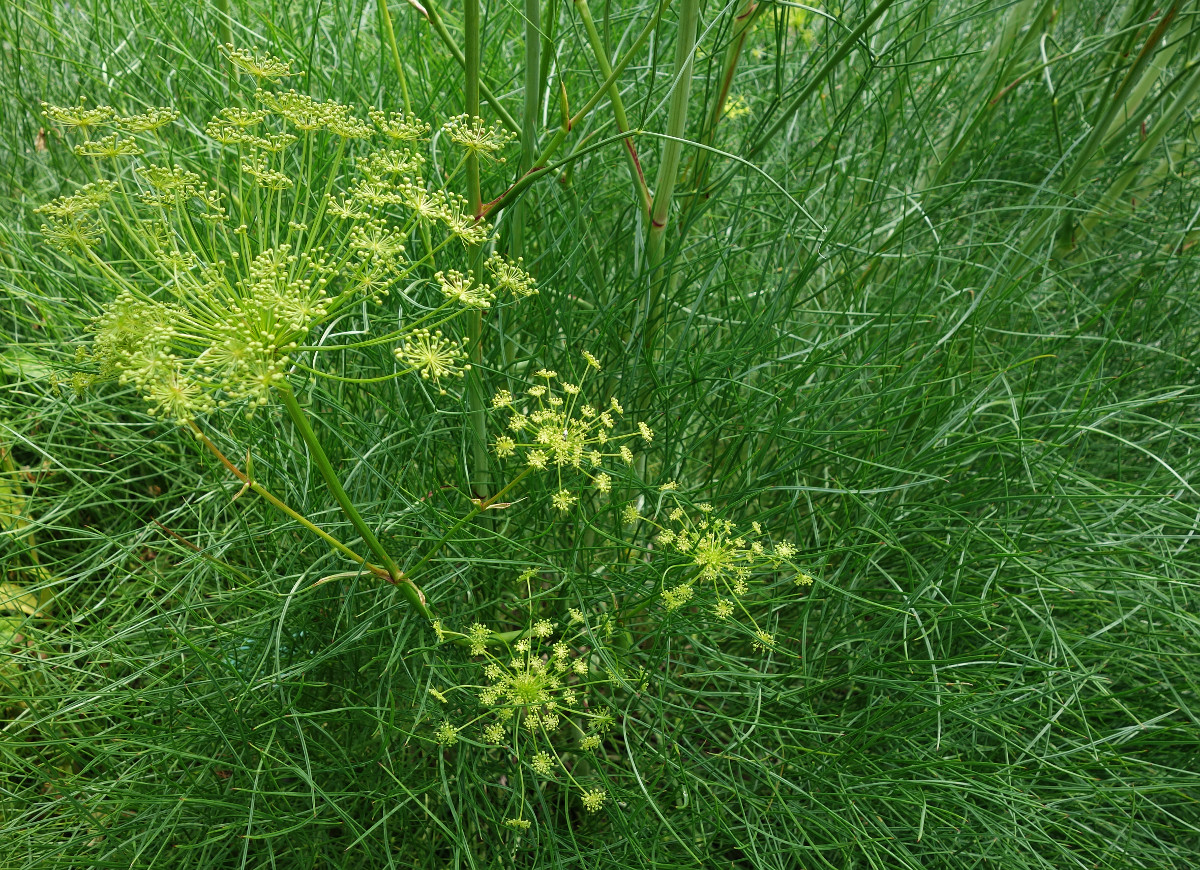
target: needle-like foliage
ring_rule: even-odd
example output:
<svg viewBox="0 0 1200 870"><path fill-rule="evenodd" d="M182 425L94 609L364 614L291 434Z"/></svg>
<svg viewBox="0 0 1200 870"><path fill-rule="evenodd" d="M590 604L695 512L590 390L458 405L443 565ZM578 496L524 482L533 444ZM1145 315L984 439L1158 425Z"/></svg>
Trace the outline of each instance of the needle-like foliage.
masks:
<svg viewBox="0 0 1200 870"><path fill-rule="evenodd" d="M0 4L0 568L0 864L14 868L473 867L1038 868L1192 868L1200 861L1198 371L1195 5L881 2L835 7L781 3L326 3L16 3Z"/></svg>

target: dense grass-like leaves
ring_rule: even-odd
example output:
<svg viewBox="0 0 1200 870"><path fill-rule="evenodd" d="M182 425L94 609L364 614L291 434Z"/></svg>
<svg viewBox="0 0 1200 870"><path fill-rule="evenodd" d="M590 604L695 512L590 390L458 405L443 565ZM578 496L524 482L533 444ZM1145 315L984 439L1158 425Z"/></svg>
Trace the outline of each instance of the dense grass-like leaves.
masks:
<svg viewBox="0 0 1200 870"><path fill-rule="evenodd" d="M533 475L506 507L455 530L469 507L472 437L467 404L401 380L370 388L297 377L294 384L351 499L452 630L481 622L501 631L586 611L599 697L616 719L596 754L563 750L572 777L607 792L593 813L563 775L538 779L471 732L440 746L433 729L454 711L433 695L470 667L468 651L443 644L393 587L352 571L320 541L255 497L183 431L145 416L143 403L114 383L81 395L52 389L112 288L41 242L34 208L89 179L89 167L41 115L41 104L175 105L196 129L230 98L215 33L297 60L312 96L400 110L400 80L373 3L218 4L175 10L154 2L18 3L0 5L0 379L0 474L0 853L5 867L336 867L1191 868L1200 860L1200 586L1200 428L1194 123L1166 111L1188 81L1196 6L894 3L823 9L773 2L755 10L717 127L706 129L744 4L702 6L685 138L711 151L686 144L661 264L649 262L647 217L605 97L554 157L577 156L524 191L522 253L541 294L484 321L483 385L518 392L542 366L579 374L585 348L605 365L597 391L619 395L656 436L607 497L584 493L567 523L550 503L558 482ZM756 624L718 617L702 603L667 610L659 526L674 505L670 480L688 503L793 544L814 585L770 575L754 591ZM286 417L262 412L249 422L216 417L208 431L229 457L253 453L258 480L342 541L357 541ZM668 8L653 38L617 79L644 178L655 181L673 89L676 9ZM605 82L579 16L568 4L542 3L545 140ZM439 121L463 111L463 68L416 10L390 7L409 96L418 113ZM525 22L518 6L484 2L482 84L521 118ZM630 1L591 9L609 57L621 59L657 7ZM337 361L341 376L369 376L390 363L382 346ZM439 9L451 39L463 30L459 9ZM425 544L451 532L444 548L424 564Z"/></svg>

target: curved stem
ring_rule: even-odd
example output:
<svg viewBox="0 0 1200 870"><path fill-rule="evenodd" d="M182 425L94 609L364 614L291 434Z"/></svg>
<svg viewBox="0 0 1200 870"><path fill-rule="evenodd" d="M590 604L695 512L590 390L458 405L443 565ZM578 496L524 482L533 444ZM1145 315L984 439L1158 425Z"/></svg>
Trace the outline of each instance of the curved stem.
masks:
<svg viewBox="0 0 1200 870"><path fill-rule="evenodd" d="M218 447L193 423L187 424L195 437L203 443L233 475L250 489L283 513L293 519L325 541L334 549L377 576L391 580L387 571L369 562L363 557L317 526L252 479L228 459Z"/></svg>
<svg viewBox="0 0 1200 870"><path fill-rule="evenodd" d="M387 375L368 378L358 378L336 375L324 372L293 360L292 365L315 376L342 383L368 384L384 382L404 377L416 371L415 367L409 368Z"/></svg>

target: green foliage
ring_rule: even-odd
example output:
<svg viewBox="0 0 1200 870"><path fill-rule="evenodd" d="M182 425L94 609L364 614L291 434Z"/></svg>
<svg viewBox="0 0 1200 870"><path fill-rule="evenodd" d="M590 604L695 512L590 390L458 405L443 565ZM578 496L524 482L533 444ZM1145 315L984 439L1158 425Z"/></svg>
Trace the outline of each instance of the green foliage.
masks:
<svg viewBox="0 0 1200 870"><path fill-rule="evenodd" d="M226 107L205 125L205 138L224 147L202 151L210 162L206 173L168 162L180 145L167 129L180 112L161 108L126 119L110 108L43 107L48 121L70 128L116 126L125 133L84 140L73 148L76 155L95 158L94 171L102 177L35 210L51 221L41 229L47 243L98 272L118 293L95 321L93 346L77 355L94 369L79 368L72 379L77 390L113 377L132 384L157 413L183 424L231 404L253 408L267 405L293 365L322 376L323 370L293 358L303 341L365 300L379 306L393 288L403 287L413 313L368 343L394 343L399 368L370 379L373 384L414 372L436 383L469 370L460 342L426 326L449 327L464 309L490 307L497 293L469 273L437 270L438 263L455 261L454 239L473 246L487 240L492 227L462 213L463 199L441 186L430 187L421 175L425 157L413 147L428 135L430 126L412 117L371 110L373 126L353 116L350 106L289 91L278 93L258 89L245 97L266 108ZM234 67L259 81L291 75L291 63L264 54L226 48ZM456 117L443 130L468 153L476 153L489 141L500 148L506 139ZM507 291L519 298L535 292L523 270L495 255L486 264ZM362 342L315 347L312 354L361 348ZM453 182L455 173L442 171L443 182ZM120 158L147 155L129 165Z"/></svg>
<svg viewBox="0 0 1200 870"><path fill-rule="evenodd" d="M950 6L890 1L815 11L784 4L695 7L697 52L676 57L677 11L650 4L540 4L539 52L525 52L528 7L485 4L477 69L458 9L373 4L49 4L0 4L0 294L8 344L0 355L0 563L0 862L15 867L817 867L1190 868L1200 859L1197 718L1197 361L1192 4ZM237 310L263 316L282 298L308 300L265 359L289 386L257 393L212 358ZM471 146L489 231L478 228L462 145ZM462 115L468 74L487 120L422 127ZM175 292L180 279L225 261L206 291ZM614 395L627 412L609 428L592 423ZM391 257L385 284L358 286L379 256ZM240 479L175 419L198 426ZM545 419L514 433L507 397L523 417ZM161 394L175 371L196 393ZM175 358L143 378L153 353Z"/></svg>

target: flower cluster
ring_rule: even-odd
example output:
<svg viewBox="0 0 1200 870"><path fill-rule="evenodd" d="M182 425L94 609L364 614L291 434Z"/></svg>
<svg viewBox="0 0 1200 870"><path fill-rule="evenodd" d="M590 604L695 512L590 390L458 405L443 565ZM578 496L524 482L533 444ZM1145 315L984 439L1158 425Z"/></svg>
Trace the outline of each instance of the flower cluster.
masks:
<svg viewBox="0 0 1200 870"><path fill-rule="evenodd" d="M286 62L267 53L256 50L252 51L244 48L238 48L226 43L222 48L224 53L237 71L251 76L259 80L273 81L292 76L291 67L291 62Z"/></svg>
<svg viewBox="0 0 1200 870"><path fill-rule="evenodd" d="M461 349L466 340L459 341L445 338L440 330L416 329L394 352L397 359L409 365L424 379L437 382L443 377L463 377L471 365L462 362L467 359L467 353Z"/></svg>
<svg viewBox="0 0 1200 870"><path fill-rule="evenodd" d="M463 114L452 118L443 124L443 130L452 141L468 152L487 159L493 159L503 163L503 158L497 157L497 153L516 137L516 134L505 130L497 124L489 127L483 119Z"/></svg>
<svg viewBox="0 0 1200 870"><path fill-rule="evenodd" d="M47 120L83 135L75 150L91 159L101 177L38 208L45 242L102 274L116 295L95 321L92 348L77 355L76 387L112 379L134 386L155 413L182 423L235 402L249 411L267 403L297 365L318 376L340 377L320 367L321 353L339 346L303 347L316 328L365 300L382 306L395 286L405 287L407 322L388 315L389 330L354 347L391 344L396 366L387 377L418 375L438 388L469 370L461 340L449 333L460 314L535 294L535 284L521 264L492 255L479 276L461 268L461 248L446 246L456 239L469 246L488 241L493 227L467 213L464 198L421 176L427 158L416 150L431 128L417 117L370 109L363 120L349 106L290 90L272 90L272 83L298 74L290 63L262 52L225 46L225 58L254 84L244 105L223 108L205 125L203 149L227 148L229 157L205 167L186 165L178 155L189 152L174 108L158 107L125 116L110 107L43 106ZM503 147L506 135L460 118L448 122L447 133L480 152Z"/></svg>
<svg viewBox="0 0 1200 870"><path fill-rule="evenodd" d="M459 725L444 717L432 728L432 740L443 746L450 746L467 736L486 746L501 748L519 764L518 779L522 781L529 772L540 781L567 783L577 788L585 809L595 813L605 801L603 789L584 787L573 774L575 753L593 754L601 749L604 734L613 726L614 718L596 691L610 684L608 672L600 666L583 613L571 610L565 631L549 619L530 616L529 625L515 637L495 635L490 628L477 622L464 633L453 633L439 627L439 639L455 637L467 645L474 661L465 667L472 675L465 683L446 689L431 689L431 694L449 708L456 700L469 718Z"/></svg>
<svg viewBox="0 0 1200 870"><path fill-rule="evenodd" d="M653 440L653 431L643 422L637 423L637 432L616 434L617 421L625 413L621 405L614 397L606 405L594 406L583 399L583 388L589 372L600 370L599 362L589 353L583 352L588 365L578 383L561 379L557 372L543 369L535 373L536 383L517 397L507 390L499 391L492 399L493 410L508 411L507 434L497 438L494 444L495 454L503 460L517 455L531 468L553 472L557 476L558 490L552 498L553 505L561 511L567 511L578 501L579 495L566 487L565 478L573 472L584 475L597 492L607 494L612 488L612 477L605 469L605 462L617 459L630 466L636 458L628 443L638 439L648 445Z"/></svg>
<svg viewBox="0 0 1200 870"><path fill-rule="evenodd" d="M672 564L663 574L677 579L662 582L661 601L666 612L675 611L693 602L701 592L711 614L719 619L728 619L738 611L754 626L756 648L769 649L775 644L772 636L758 627L743 604L755 581L769 578L790 577L796 585L807 586L813 584L813 577L795 565L796 547L788 541L771 542L759 522L752 522L749 530L739 530L731 520L714 516L713 505L701 503L689 513L674 494L675 484L663 486L673 504L662 523L648 520L658 531L654 540Z"/></svg>

